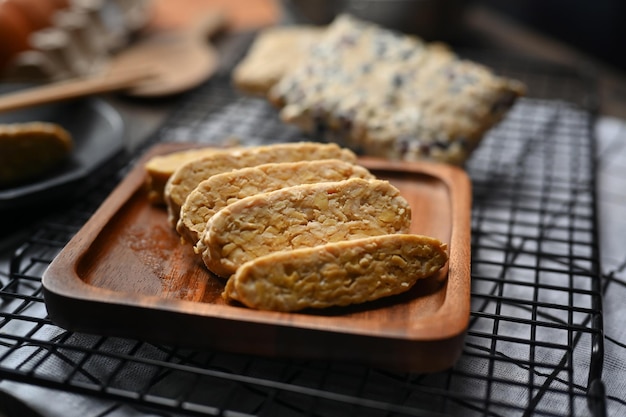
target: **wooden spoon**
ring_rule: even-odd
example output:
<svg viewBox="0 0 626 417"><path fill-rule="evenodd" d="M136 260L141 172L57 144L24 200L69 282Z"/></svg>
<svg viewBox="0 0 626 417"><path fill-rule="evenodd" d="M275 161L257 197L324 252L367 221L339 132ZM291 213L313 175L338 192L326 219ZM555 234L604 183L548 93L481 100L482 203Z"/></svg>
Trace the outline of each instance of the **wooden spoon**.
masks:
<svg viewBox="0 0 626 417"><path fill-rule="evenodd" d="M171 95L185 91L202 83L214 73L218 64L218 53L206 39L224 27L226 20L222 13L212 12L187 29L173 32L153 33L112 57L106 73L48 84L0 96L0 112L14 110L31 106L71 99L88 95L122 90L127 94L140 97L151 97Z"/></svg>

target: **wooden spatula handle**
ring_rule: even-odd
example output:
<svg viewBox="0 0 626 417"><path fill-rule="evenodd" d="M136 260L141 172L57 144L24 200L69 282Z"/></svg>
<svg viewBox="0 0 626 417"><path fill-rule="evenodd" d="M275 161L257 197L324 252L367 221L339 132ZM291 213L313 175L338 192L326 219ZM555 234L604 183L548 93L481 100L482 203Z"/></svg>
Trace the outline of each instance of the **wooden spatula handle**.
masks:
<svg viewBox="0 0 626 417"><path fill-rule="evenodd" d="M152 73L146 69L141 69L137 71L131 71L124 73L101 75L63 81L30 88L11 93L0 95L0 112L10 111L32 106L72 99L89 95L117 91L131 87L151 77Z"/></svg>

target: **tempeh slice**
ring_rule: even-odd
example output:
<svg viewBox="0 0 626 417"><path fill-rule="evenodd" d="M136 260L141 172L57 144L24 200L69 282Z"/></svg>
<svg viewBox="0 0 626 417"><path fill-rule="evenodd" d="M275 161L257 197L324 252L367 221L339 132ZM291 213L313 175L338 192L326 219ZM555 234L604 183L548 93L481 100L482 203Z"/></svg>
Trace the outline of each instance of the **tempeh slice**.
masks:
<svg viewBox="0 0 626 417"><path fill-rule="evenodd" d="M233 83L237 88L245 93L262 96L266 95L270 88L274 85L289 71L296 66L302 59L307 57L310 49L321 37L326 28L310 25L282 25L266 28L259 32L243 60L239 62L232 72Z"/></svg>
<svg viewBox="0 0 626 417"><path fill-rule="evenodd" d="M263 164L255 167L249 167L214 175L203 181L190 193L182 207L177 225L177 231L187 241L195 245L201 237L208 220L220 209L243 198L257 194L276 190L290 186L328 181L337 181L352 178L374 179L373 175L365 168L348 162L336 159L305 161Z"/></svg>
<svg viewBox="0 0 626 417"><path fill-rule="evenodd" d="M165 198L168 210L168 218L172 226L176 227L181 208L190 192L202 181L216 174L242 168L273 162L290 162L302 160L314 160L334 158L356 163L356 155L348 149L343 149L335 144L328 144L309 142L298 142L296 143L284 143L264 146L237 148L230 150L217 151L203 158L194 160L183 165L175 171L166 184L165 193Z"/></svg>
<svg viewBox="0 0 626 417"><path fill-rule="evenodd" d="M216 152L219 148L213 148L208 147L179 151L164 155L157 155L148 160L144 166L147 175L146 182L146 186L148 190L148 197L151 203L156 204L164 204L164 192L166 184L172 174L181 166L186 163L195 159L198 159Z"/></svg>
<svg viewBox="0 0 626 417"><path fill-rule="evenodd" d="M37 121L37 122L12 123L6 124L0 123L0 188L11 187L37 180L46 175L51 174L67 160L75 146L72 134L61 126L55 123Z"/></svg>
<svg viewBox="0 0 626 417"><path fill-rule="evenodd" d="M222 208L208 221L205 231L197 246L208 269L225 279L236 272L237 267L254 258L281 250L315 246L326 243L378 235L409 232L411 218L410 206L397 189L387 181L355 178L342 181L300 185L248 197Z"/></svg>
<svg viewBox="0 0 626 417"><path fill-rule="evenodd" d="M448 260L447 246L435 238L408 234L392 234L331 243L314 247L276 252L245 262L229 280L222 295L227 300L236 300L251 308L266 310L295 311L307 308L325 308L333 306L343 306L371 301L408 291L420 279L431 276L439 271Z"/></svg>

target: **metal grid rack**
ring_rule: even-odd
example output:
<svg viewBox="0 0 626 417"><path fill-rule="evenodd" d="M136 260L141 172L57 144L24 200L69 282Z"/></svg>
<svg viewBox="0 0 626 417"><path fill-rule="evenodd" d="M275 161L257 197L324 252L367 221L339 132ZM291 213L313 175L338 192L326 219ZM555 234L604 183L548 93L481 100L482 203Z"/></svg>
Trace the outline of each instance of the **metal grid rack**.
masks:
<svg viewBox="0 0 626 417"><path fill-rule="evenodd" d="M47 318L39 279L50 262L148 147L160 141L192 141L220 145L230 135L242 138L250 144L301 139L297 131L280 123L274 110L262 100L241 96L232 90L225 73L185 98L179 109L134 155L109 169L108 180L95 185L79 202L41 222L13 254L8 270L0 276L0 378L112 400L116 403L100 415L113 415L120 406L170 415L295 416L419 416L423 415L498 416L532 415L553 416L604 415L605 406L601 376L603 352L599 256L595 202L595 169L593 157L594 80L572 70L484 55L470 55L503 73L520 79L529 85L529 96L519 102L504 122L490 132L466 167L473 184L472 241L472 305L471 320L462 357L452 369L440 373L423 375L388 371L344 363L255 357L216 351L198 351L137 341L68 332L53 325Z"/></svg>

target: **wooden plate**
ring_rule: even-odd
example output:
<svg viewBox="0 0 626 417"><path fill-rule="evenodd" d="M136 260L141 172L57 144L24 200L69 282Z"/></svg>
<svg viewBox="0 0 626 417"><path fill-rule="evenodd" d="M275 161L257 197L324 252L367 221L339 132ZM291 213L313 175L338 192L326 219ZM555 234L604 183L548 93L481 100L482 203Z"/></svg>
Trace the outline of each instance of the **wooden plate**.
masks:
<svg viewBox="0 0 626 417"><path fill-rule="evenodd" d="M182 243L176 233L167 223L165 208L152 206L147 199L143 163L152 156L181 149L182 144L162 144L154 147L130 173L54 260L43 276L44 297L50 317L56 324L69 330L142 339L153 342L281 357L336 359L359 362L374 366L421 372L439 371L451 366L460 355L469 318L470 278L470 219L471 199L469 179L463 170L445 165L426 163L404 163L368 158L359 162L380 178L391 181L411 204L413 212L412 232L436 237L449 244L449 265L437 276L419 282L407 293L354 307L292 313L258 311L225 303L220 296L224 283L208 272L190 246Z"/></svg>

